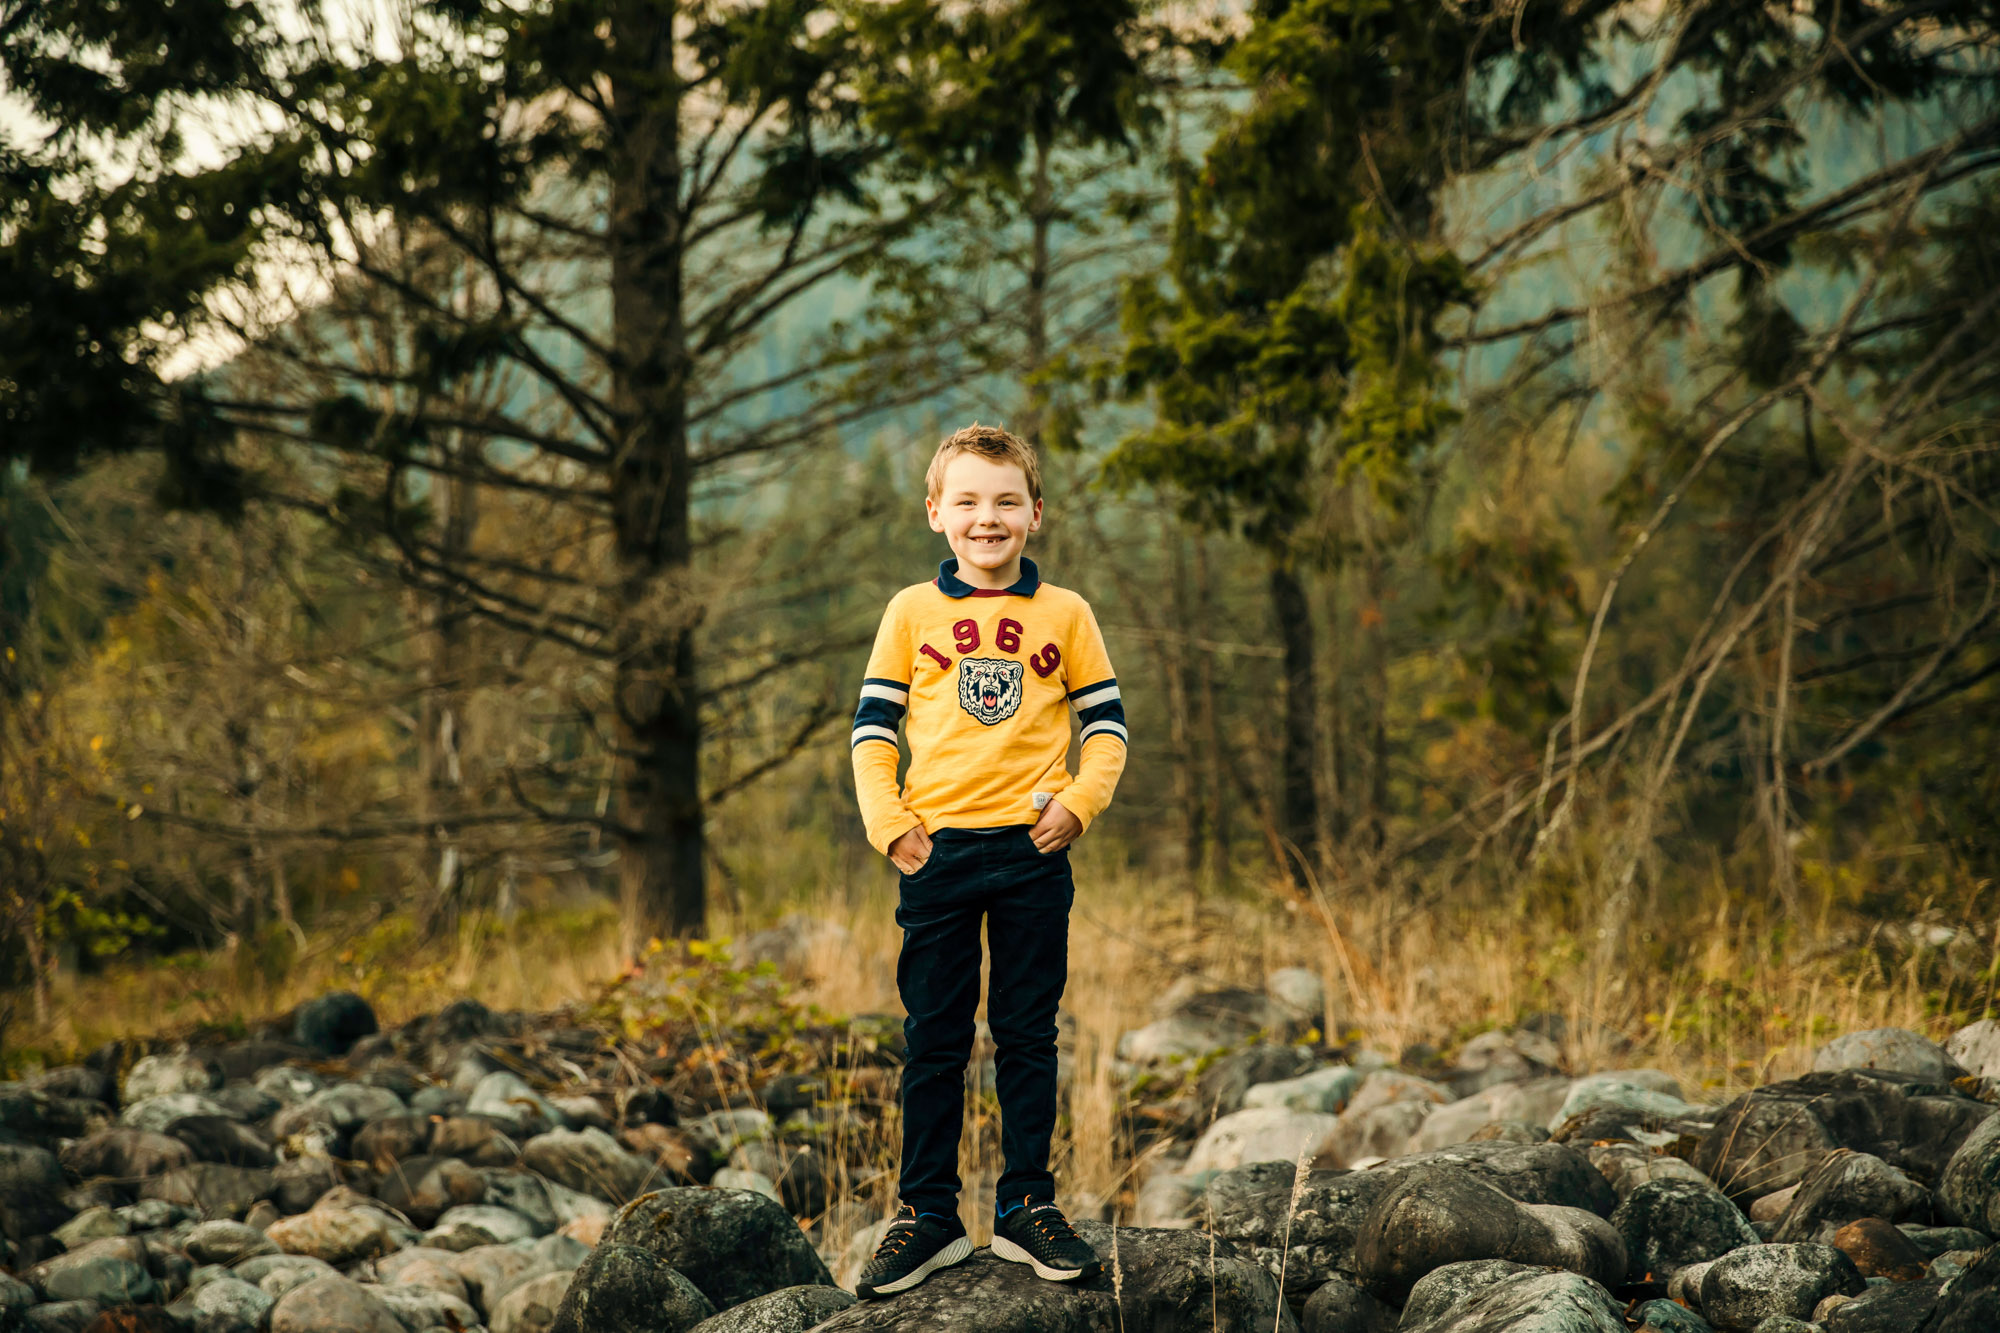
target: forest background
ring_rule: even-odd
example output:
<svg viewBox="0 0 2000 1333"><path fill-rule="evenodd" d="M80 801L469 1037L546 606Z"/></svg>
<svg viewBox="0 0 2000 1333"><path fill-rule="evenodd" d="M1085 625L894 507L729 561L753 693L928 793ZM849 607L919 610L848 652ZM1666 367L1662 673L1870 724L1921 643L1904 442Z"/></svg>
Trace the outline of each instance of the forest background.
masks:
<svg viewBox="0 0 2000 1333"><path fill-rule="evenodd" d="M0 2L0 939L0 1061L29 1062L124 1031L267 1011L334 983L411 1013L455 992L538 1006L586 997L640 960L805 913L842 943L821 1003L893 1006L893 873L860 836L845 725L881 604L944 554L921 520L922 468L943 432L972 419L1009 425L1043 450L1050 518L1031 555L1098 608L1135 741L1117 801L1082 844L1072 1007L1111 1037L1178 975L1240 980L1301 961L1329 982L1328 1030L1445 1044L1537 1009L1591 1019L1713 1086L1767 1078L1832 1026L1880 1019L1940 1031L1990 1012L2000 963L2000 459L2000 13L1972 1L1304 0L1209 8L1128 0L712 4L585 0L189 4Z"/></svg>

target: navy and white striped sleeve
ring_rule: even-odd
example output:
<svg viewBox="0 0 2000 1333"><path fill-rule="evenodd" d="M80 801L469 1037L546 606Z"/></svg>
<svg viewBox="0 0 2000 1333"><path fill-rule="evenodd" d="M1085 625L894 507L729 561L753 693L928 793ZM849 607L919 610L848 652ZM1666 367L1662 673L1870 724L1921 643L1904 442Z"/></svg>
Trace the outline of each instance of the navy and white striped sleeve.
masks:
<svg viewBox="0 0 2000 1333"><path fill-rule="evenodd" d="M1121 695L1115 678L1108 678L1071 691L1069 697L1078 714L1081 725L1080 742L1099 734L1113 735L1123 744L1129 744Z"/></svg>
<svg viewBox="0 0 2000 1333"><path fill-rule="evenodd" d="M906 682L871 677L864 679L852 731L851 748L869 740L885 741L892 747L897 746L897 729L907 709L908 687Z"/></svg>

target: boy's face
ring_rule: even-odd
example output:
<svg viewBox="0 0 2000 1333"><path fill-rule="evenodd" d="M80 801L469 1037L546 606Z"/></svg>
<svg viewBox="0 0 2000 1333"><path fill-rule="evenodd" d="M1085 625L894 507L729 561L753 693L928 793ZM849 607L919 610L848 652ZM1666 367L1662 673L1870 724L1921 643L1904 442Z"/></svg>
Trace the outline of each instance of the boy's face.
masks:
<svg viewBox="0 0 2000 1333"><path fill-rule="evenodd" d="M938 497L925 499L931 528L945 535L963 573L968 568L989 572L1005 570L1022 555L1027 535L1039 529L1042 513L1041 501L1030 499L1025 472L1016 464L996 462L972 453L959 453L946 463Z"/></svg>

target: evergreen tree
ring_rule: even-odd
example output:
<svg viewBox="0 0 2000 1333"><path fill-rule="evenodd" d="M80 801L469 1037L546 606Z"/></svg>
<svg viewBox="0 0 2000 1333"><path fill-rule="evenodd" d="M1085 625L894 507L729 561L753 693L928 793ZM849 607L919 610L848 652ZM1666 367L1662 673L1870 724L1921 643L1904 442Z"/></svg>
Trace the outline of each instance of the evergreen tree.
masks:
<svg viewBox="0 0 2000 1333"><path fill-rule="evenodd" d="M173 462L169 498L228 508L259 497L303 505L393 545L411 588L602 665L612 680L600 711L618 768L617 801L603 822L619 843L622 893L633 932L698 933L704 921L704 708L799 657L795 644L705 675L698 654L713 597L700 572L699 487L780 459L883 407L920 400L936 381L878 382L863 402L811 392L826 376L854 368L854 351L790 332L785 364L758 374L755 357L807 297L858 272L936 210L945 194L906 142L919 102L886 103L907 39L866 11L810 0L746 6L643 0L428 0L379 25L312 6L10 0L0 6L6 82L53 131L41 143L0 148L10 187L0 205L0 455L50 472L129 448L160 448ZM574 527L602 527L607 567L577 573L455 538L424 495L446 481L546 495ZM172 375L194 336L229 330L299 372L291 392L241 393L227 375ZM398 337L361 346L268 296L274 276L316 274L337 308L394 312ZM326 452L347 484L319 496L265 493L253 450L282 438ZM1047 60L1103 60L1116 9L1066 28ZM498 367L519 387L503 397L467 397L467 380ZM189 128L200 119L258 129L221 144L194 143ZM794 750L833 715L822 708L792 740Z"/></svg>

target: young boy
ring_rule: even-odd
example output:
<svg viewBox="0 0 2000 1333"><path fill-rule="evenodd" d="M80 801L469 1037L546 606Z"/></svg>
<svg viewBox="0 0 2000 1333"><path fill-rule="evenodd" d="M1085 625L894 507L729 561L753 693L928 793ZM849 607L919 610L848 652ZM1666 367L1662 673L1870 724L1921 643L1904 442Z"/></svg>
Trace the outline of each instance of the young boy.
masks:
<svg viewBox="0 0 2000 1333"><path fill-rule="evenodd" d="M1039 467L1031 448L1005 430L974 425L945 439L928 468L926 512L953 552L933 581L903 589L889 603L870 657L854 724L852 752L858 798L870 842L900 870L898 986L907 1011L900 1210L856 1286L864 1299L902 1292L973 1252L957 1213L957 1157L980 978L982 917L992 958L987 1017L995 1044L1005 1170L998 1183L992 1252L1058 1282L1095 1276L1101 1262L1057 1210L1048 1160L1057 1107L1056 1015L1067 972L1067 919L1074 892L1067 848L1108 804L1127 755L1124 715L1113 671L1089 605L1073 592L1044 583L1022 550L1043 519ZM1066 769L1072 705L1081 720L1081 762L1075 778ZM912 758L900 792L896 783L898 722L907 733Z"/></svg>

